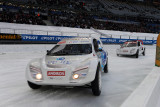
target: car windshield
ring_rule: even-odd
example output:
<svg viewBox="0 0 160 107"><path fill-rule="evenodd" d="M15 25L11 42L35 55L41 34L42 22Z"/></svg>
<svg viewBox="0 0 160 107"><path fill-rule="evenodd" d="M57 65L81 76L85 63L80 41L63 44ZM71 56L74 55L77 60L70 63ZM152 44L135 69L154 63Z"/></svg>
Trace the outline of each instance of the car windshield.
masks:
<svg viewBox="0 0 160 107"><path fill-rule="evenodd" d="M123 46L120 47L133 47L137 46L137 43L135 42L127 42L121 45Z"/></svg>
<svg viewBox="0 0 160 107"><path fill-rule="evenodd" d="M50 50L47 54L48 55L55 56L59 56L64 55L62 56L67 55L81 55L88 54L92 53L92 45L90 44L64 44L62 45L57 45Z"/></svg>

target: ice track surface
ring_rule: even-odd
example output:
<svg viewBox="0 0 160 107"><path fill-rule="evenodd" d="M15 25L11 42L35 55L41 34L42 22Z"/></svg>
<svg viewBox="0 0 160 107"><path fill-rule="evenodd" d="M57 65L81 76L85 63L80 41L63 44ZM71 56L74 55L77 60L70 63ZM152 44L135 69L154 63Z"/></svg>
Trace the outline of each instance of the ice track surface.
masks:
<svg viewBox="0 0 160 107"><path fill-rule="evenodd" d="M155 46L146 46L146 56L139 56L139 58L129 57L116 57L116 48L120 45L105 45L105 49L109 52L109 74L102 73L102 94L98 97L92 95L91 89L83 88L55 88L52 86L45 86L37 90L33 90L28 87L25 77L25 69L27 64L31 59L36 58L42 57L45 53L40 53L42 52L36 53L32 52L22 53L16 52L18 53L12 53L0 54L0 107L119 107L125 100L136 88L144 79L146 76L152 69L154 65L155 57Z"/></svg>

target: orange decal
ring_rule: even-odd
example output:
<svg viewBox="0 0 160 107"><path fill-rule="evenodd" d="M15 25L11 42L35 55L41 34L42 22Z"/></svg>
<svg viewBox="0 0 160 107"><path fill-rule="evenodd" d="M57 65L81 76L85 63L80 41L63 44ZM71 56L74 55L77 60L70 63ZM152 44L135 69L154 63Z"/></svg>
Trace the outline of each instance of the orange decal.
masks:
<svg viewBox="0 0 160 107"><path fill-rule="evenodd" d="M65 41L60 41L62 42L58 42L58 44L63 44L67 42Z"/></svg>
<svg viewBox="0 0 160 107"><path fill-rule="evenodd" d="M160 67L160 32L157 38L157 42L156 51L156 58L155 61L156 59L155 64L156 66Z"/></svg>

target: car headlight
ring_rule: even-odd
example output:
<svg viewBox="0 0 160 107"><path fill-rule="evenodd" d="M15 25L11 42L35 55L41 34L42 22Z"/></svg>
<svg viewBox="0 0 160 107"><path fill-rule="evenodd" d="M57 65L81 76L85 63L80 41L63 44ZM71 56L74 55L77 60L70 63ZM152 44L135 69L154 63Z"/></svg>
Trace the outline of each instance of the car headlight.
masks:
<svg viewBox="0 0 160 107"><path fill-rule="evenodd" d="M73 79L78 79L79 78L79 74L73 74Z"/></svg>
<svg viewBox="0 0 160 107"><path fill-rule="evenodd" d="M134 49L131 49L130 53L135 53L135 49L136 51L135 47Z"/></svg>
<svg viewBox="0 0 160 107"><path fill-rule="evenodd" d="M40 68L38 67L36 67L32 65L29 66L29 67L31 74L32 77L37 80L42 80L42 72Z"/></svg>
<svg viewBox="0 0 160 107"><path fill-rule="evenodd" d="M74 71L73 71L72 75L72 79L76 80L74 79L80 79L85 78L88 72L88 68L90 67L86 66L84 67L78 68Z"/></svg>

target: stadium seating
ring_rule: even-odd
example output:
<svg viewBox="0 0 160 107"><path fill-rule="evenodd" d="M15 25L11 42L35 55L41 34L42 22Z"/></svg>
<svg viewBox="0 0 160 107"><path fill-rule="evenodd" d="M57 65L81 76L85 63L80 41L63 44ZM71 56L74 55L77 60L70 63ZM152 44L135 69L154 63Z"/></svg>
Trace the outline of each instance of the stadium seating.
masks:
<svg viewBox="0 0 160 107"><path fill-rule="evenodd" d="M156 33L160 32L160 10L152 5L141 4L137 3L125 2L113 0L79 0L25 0L4 0L4 2L0 2L0 21L3 22L17 23L28 24L41 25L45 25L44 21L42 20L47 20L47 19L51 21L52 25L57 26L75 27L78 28L88 28L92 27L97 29L110 30L128 31L133 32L137 32Z"/></svg>

